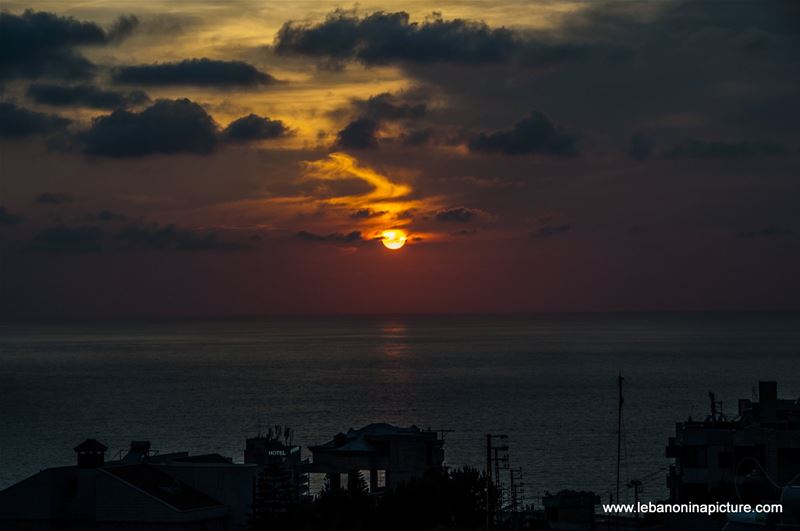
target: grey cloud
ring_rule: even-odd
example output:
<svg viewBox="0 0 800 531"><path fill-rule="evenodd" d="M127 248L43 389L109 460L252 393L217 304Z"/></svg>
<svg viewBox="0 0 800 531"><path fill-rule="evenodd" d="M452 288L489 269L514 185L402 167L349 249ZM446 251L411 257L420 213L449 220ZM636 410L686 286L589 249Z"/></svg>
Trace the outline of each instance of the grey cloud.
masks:
<svg viewBox="0 0 800 531"><path fill-rule="evenodd" d="M445 20L435 15L421 23L411 22L408 13L378 11L361 17L353 11L339 9L329 14L323 23L315 24L288 21L283 25L276 38L275 48L278 53L294 53L339 59L356 59L369 64L378 64L394 61L406 61L427 63L441 61L468 63L498 62L507 59L517 47L517 40L513 32L505 28L494 29L483 23L459 19Z"/></svg>
<svg viewBox="0 0 800 531"><path fill-rule="evenodd" d="M276 81L274 77L245 62L216 60L205 58L199 58L170 63L159 63L147 65L126 66L116 69L112 77L114 82L122 84L134 84L160 86L178 85L227 87L232 86L254 86L270 84Z"/></svg>
<svg viewBox="0 0 800 531"><path fill-rule="evenodd" d="M559 128L543 113L534 111L526 118L516 123L511 130L477 134L468 140L468 149L473 152L502 153L508 155L541 154L562 157L570 157L577 156L577 137Z"/></svg>
<svg viewBox="0 0 800 531"><path fill-rule="evenodd" d="M115 235L114 240L123 244L123 248L127 250L167 250L190 251L223 250L238 250L247 247L241 243L220 240L214 232L199 232L190 230L180 229L173 224L165 225L166 226L155 224L146 226L129 226Z"/></svg>
<svg viewBox="0 0 800 531"><path fill-rule="evenodd" d="M86 226L84 227L54 227L43 230L36 235L28 246L29 250L33 251L62 254L99 252L103 249L104 231L98 227Z"/></svg>
<svg viewBox="0 0 800 531"><path fill-rule="evenodd" d="M273 120L253 114L240 118L230 123L224 131L225 136L234 141L243 141L278 138L289 134L289 130L283 122L279 120Z"/></svg>
<svg viewBox="0 0 800 531"><path fill-rule="evenodd" d="M121 109L95 119L90 127L77 136L85 154L117 158L146 156L152 154L175 154L179 153L210 154L226 142L243 142L271 138L288 134L288 129L283 122L262 117L252 114L234 121L223 131L201 105L186 99L173 100L159 100L139 113Z"/></svg>
<svg viewBox="0 0 800 531"><path fill-rule="evenodd" d="M777 143L756 141L758 142L742 141L737 142L715 141L709 141L697 139L685 139L664 153L665 158L748 158L766 156L783 156L789 152L784 145Z"/></svg>
<svg viewBox="0 0 800 531"><path fill-rule="evenodd" d="M454 222L465 223L471 221L477 217L480 213L478 210L464 207L459 207L442 210L436 213L435 220L442 222Z"/></svg>
<svg viewBox="0 0 800 531"><path fill-rule="evenodd" d="M637 132L630 136L627 152L628 156L636 160L643 161L650 157L654 149L654 141L646 134L642 132Z"/></svg>
<svg viewBox="0 0 800 531"><path fill-rule="evenodd" d="M36 203L40 204L53 205L59 205L72 202L75 199L71 196L66 194L61 193L43 192L37 196Z"/></svg>
<svg viewBox="0 0 800 531"><path fill-rule="evenodd" d="M389 212L385 211L377 211L367 208L365 209L361 209L354 212L350 215L351 218L356 219L366 219L383 216Z"/></svg>
<svg viewBox="0 0 800 531"><path fill-rule="evenodd" d="M363 237L360 231L353 231L349 233L340 233L318 234L303 230L296 233L296 237L302 240L314 242L346 244L358 243L364 241Z"/></svg>
<svg viewBox="0 0 800 531"><path fill-rule="evenodd" d="M351 122L338 132L337 137L336 147L342 149L378 149L378 144L377 134L379 129L379 122L366 118L360 118Z"/></svg>
<svg viewBox="0 0 800 531"><path fill-rule="evenodd" d="M757 230L741 232L737 234L737 238L765 238L787 236L794 235L794 231L788 228L777 225L771 224Z"/></svg>
<svg viewBox="0 0 800 531"><path fill-rule="evenodd" d="M29 110L10 103L0 102L0 138L19 139L35 135L42 135L65 129L71 123L68 119L52 114L47 114Z"/></svg>
<svg viewBox="0 0 800 531"><path fill-rule="evenodd" d="M19 224L22 220L20 216L11 213L4 207L0 207L0 225L12 225Z"/></svg>
<svg viewBox="0 0 800 531"><path fill-rule="evenodd" d="M110 114L95 119L90 129L82 133L80 137L84 145L84 152L88 154L112 157L133 157L156 153L187 153L206 154L212 152L219 143L217 125L201 106L187 99L181 100L160 100L141 112L137 113L121 110L117 110Z"/></svg>
<svg viewBox="0 0 800 531"><path fill-rule="evenodd" d="M553 237L564 233L572 229L571 225L567 224L560 225L545 225L540 227L533 231L529 234L532 239L537 239Z"/></svg>
<svg viewBox="0 0 800 531"><path fill-rule="evenodd" d="M47 76L65 79L77 79L91 77L95 70L95 66L75 49L79 46L102 45L117 42L131 34L137 23L135 16L120 17L108 31L93 22L83 22L70 17L63 17L50 13L27 10L19 15L0 11L0 79Z"/></svg>
<svg viewBox="0 0 800 531"><path fill-rule="evenodd" d="M145 92L138 90L126 92L102 89L94 85L84 84L70 86L66 85L44 84L31 84L27 91L27 96L38 103L56 106L82 106L101 109L113 109L147 103L151 100Z"/></svg>
<svg viewBox="0 0 800 531"><path fill-rule="evenodd" d="M421 117L427 113L427 106L425 103L405 101L402 97L387 92L372 96L365 100L359 100L355 102L355 106L359 109L361 115L376 120L391 120L412 119Z"/></svg>

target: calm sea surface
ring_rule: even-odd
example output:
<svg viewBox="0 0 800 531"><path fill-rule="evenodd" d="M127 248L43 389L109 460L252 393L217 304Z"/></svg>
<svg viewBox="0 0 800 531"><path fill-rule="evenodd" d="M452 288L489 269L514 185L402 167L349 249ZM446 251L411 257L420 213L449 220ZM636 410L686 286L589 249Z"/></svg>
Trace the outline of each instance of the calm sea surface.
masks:
<svg viewBox="0 0 800 531"><path fill-rule="evenodd" d="M800 397L800 314L724 315L688 315L521 316L309 318L214 322L42 325L0 324L0 489L43 468L73 463L72 446L91 436L109 445L111 458L133 440L150 440L159 451L217 452L241 461L245 438L256 434L259 425L290 424L295 430L295 442L305 445L324 442L337 432L379 421L448 431L445 447L448 464L483 467L485 432L508 434L512 466L523 468L528 498L563 488L592 489L606 498L615 481L617 399L616 378L620 368L625 378L623 479L646 478L643 497L652 499L664 494L664 448L676 421L706 416L709 390L715 391L727 414L735 414L737 397L750 398L759 379L777 379L780 397Z"/></svg>

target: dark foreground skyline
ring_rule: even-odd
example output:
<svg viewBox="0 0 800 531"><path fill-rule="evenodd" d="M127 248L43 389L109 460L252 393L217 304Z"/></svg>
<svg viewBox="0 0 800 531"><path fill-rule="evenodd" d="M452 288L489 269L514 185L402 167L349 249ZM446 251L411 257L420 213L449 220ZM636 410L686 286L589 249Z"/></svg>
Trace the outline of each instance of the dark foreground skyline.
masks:
<svg viewBox="0 0 800 531"><path fill-rule="evenodd" d="M4 2L0 20L0 157L0 317L30 319L368 313L710 310L783 310L800 308L800 187L799 18L797 2L573 2L369 2L352 9L328 2L198 2Z"/></svg>

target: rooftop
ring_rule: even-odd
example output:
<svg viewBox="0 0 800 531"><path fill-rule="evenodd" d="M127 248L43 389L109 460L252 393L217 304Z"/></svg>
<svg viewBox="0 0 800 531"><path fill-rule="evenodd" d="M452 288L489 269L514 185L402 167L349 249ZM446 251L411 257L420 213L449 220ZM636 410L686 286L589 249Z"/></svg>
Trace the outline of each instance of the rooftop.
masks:
<svg viewBox="0 0 800 531"><path fill-rule="evenodd" d="M168 474L152 466L144 464L109 467L103 470L126 482L169 505L181 511L218 507L222 505L220 502L180 481Z"/></svg>

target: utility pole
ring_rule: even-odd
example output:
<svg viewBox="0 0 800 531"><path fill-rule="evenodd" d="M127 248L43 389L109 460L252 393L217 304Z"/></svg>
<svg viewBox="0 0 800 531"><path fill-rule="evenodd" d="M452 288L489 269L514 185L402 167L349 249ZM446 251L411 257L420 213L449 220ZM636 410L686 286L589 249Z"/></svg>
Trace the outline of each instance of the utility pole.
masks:
<svg viewBox="0 0 800 531"><path fill-rule="evenodd" d="M623 397L623 378L620 370L618 377L618 419L617 442L616 480L616 503L620 504L620 469L621 453L622 431L622 419L624 398Z"/></svg>
<svg viewBox="0 0 800 531"><path fill-rule="evenodd" d="M486 435L486 509L487 513L486 522L486 531L491 531L494 527L495 518L499 518L502 507L502 499L501 494L502 488L500 474L501 470L509 470L508 444L495 445L493 440L498 439L504 441L508 439L507 435L487 434ZM496 494L496 499L492 499L491 493L493 486ZM498 511L495 515L495 503L497 506ZM494 481L492 476L494 472Z"/></svg>
<svg viewBox="0 0 800 531"><path fill-rule="evenodd" d="M491 505L491 495L490 493L491 489L492 467L492 434L486 434L486 465L485 480L486 502L486 531L491 531L492 516Z"/></svg>
<svg viewBox="0 0 800 531"><path fill-rule="evenodd" d="M640 489L642 485L641 481L637 479L633 479L635 480L630 481L627 486L634 489L634 501L636 509L635 516L637 520L639 517L639 509L640 493Z"/></svg>

